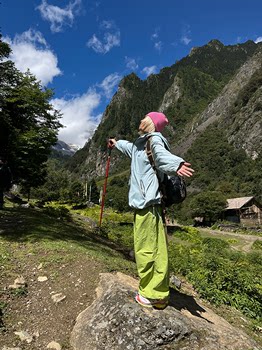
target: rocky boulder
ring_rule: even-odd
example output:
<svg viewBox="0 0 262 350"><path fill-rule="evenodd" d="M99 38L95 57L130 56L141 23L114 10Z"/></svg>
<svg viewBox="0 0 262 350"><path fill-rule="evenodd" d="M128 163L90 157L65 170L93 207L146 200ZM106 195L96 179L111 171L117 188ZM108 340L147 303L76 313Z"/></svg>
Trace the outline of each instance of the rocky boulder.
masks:
<svg viewBox="0 0 262 350"><path fill-rule="evenodd" d="M137 280L118 272L117 274L101 274L101 279L97 291L97 297L91 305L78 316L71 337L71 344L74 350L98 350L103 349L122 350L153 350L157 348L179 350L241 350L254 349L259 350L254 341L241 331L233 327L227 322L202 305L191 296L172 290L169 306L164 310L159 310L143 308L134 301L134 295L138 286Z"/></svg>

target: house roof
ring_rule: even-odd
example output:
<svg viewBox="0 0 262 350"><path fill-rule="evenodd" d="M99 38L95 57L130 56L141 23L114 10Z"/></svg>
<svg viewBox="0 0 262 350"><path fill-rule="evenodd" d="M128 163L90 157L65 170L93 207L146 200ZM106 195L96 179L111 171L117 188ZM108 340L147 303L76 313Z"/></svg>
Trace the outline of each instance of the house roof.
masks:
<svg viewBox="0 0 262 350"><path fill-rule="evenodd" d="M227 205L226 210L233 209L239 209L241 208L252 199L255 197L251 196L249 197L244 197L228 199L227 200L228 207Z"/></svg>

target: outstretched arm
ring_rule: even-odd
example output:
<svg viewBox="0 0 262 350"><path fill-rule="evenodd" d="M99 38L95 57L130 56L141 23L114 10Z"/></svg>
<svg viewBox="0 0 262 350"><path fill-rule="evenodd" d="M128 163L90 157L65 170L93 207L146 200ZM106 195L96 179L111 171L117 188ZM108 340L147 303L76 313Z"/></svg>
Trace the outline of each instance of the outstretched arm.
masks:
<svg viewBox="0 0 262 350"><path fill-rule="evenodd" d="M152 146L151 145L156 168L169 175L176 173L180 176L182 176L191 177L195 171L191 168L191 164L187 162L183 159L173 154L168 150L166 148L162 140L156 139L158 140L153 139Z"/></svg>
<svg viewBox="0 0 262 350"><path fill-rule="evenodd" d="M133 143L130 142L125 140L118 140L117 142L115 138L110 138L108 141L108 146L109 148L113 148L115 147L123 153L131 158Z"/></svg>

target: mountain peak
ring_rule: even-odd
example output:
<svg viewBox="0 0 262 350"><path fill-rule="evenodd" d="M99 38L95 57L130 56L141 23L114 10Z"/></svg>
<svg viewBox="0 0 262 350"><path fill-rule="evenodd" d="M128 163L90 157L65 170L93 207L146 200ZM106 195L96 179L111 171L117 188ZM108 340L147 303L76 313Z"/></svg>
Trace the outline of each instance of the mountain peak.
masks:
<svg viewBox="0 0 262 350"><path fill-rule="evenodd" d="M141 79L133 72L128 75L123 77L124 78L120 81L119 86L120 87L124 87L128 86L129 87L140 83L141 81Z"/></svg>
<svg viewBox="0 0 262 350"><path fill-rule="evenodd" d="M213 39L209 41L207 45L215 45L224 46L222 42L217 39Z"/></svg>
<svg viewBox="0 0 262 350"><path fill-rule="evenodd" d="M214 40L209 41L207 45L207 46L212 47L213 47L217 50L219 50L224 47L223 42L222 44L219 40L215 39L212 39Z"/></svg>
<svg viewBox="0 0 262 350"><path fill-rule="evenodd" d="M68 144L61 140L58 140L56 144L52 147L52 149L64 155L69 156L73 156L76 151L78 151L80 147L76 145L72 144Z"/></svg>
<svg viewBox="0 0 262 350"><path fill-rule="evenodd" d="M201 47L193 47L190 52L189 54L189 58L190 57L196 53L198 52L202 52L204 48L214 48L218 51L225 47L224 46L222 42L221 42L217 39L213 39L210 41L205 45Z"/></svg>

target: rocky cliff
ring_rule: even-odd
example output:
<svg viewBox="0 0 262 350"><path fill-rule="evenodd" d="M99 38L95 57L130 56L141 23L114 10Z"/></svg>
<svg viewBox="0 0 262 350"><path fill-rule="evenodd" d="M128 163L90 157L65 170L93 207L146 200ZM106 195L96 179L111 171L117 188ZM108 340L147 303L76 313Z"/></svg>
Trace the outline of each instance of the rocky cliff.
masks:
<svg viewBox="0 0 262 350"><path fill-rule="evenodd" d="M212 123L219 122L221 129L226 128L229 142L231 142L238 148L243 148L250 156L255 157L261 151L262 135L262 51L259 51L245 63L223 89L221 93L210 103L204 111L193 120L189 130L180 144L173 148L174 153L184 155L197 137ZM242 101L239 102L240 106L236 109L238 100L245 99L245 103Z"/></svg>

